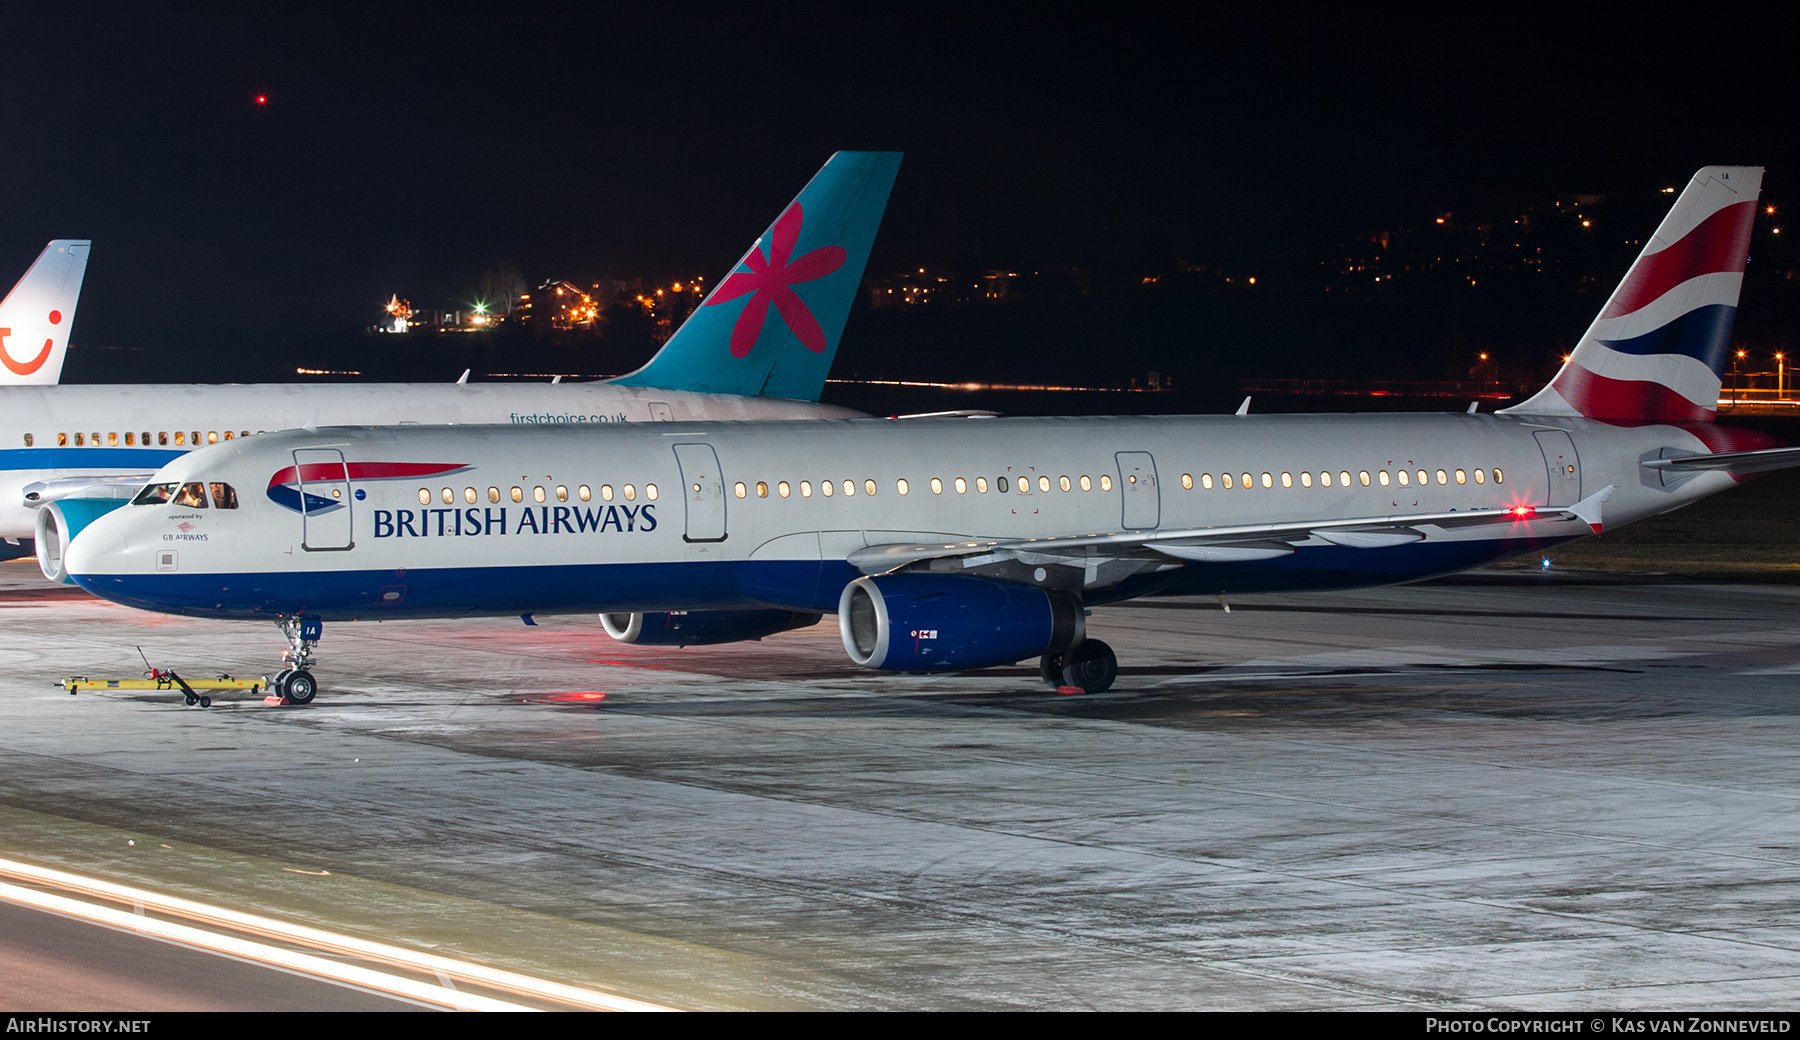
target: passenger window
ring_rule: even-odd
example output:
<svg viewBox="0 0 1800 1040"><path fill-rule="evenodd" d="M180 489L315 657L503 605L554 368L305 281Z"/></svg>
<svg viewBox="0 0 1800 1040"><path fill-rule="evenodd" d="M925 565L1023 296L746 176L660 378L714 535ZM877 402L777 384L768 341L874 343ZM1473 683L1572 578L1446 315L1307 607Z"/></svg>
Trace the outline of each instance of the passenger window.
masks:
<svg viewBox="0 0 1800 1040"><path fill-rule="evenodd" d="M189 483L181 486L175 494L173 504L180 507L200 509L208 508L203 483Z"/></svg>
<svg viewBox="0 0 1800 1040"><path fill-rule="evenodd" d="M777 492L780 497L784 499L790 497L791 491L789 483L785 481L782 481L777 483Z"/></svg>
<svg viewBox="0 0 1800 1040"><path fill-rule="evenodd" d="M645 484L645 496L648 501L655 501L658 497L658 489L656 484L652 483Z"/></svg>
<svg viewBox="0 0 1800 1040"><path fill-rule="evenodd" d="M172 483L147 485L132 501L131 505L162 505L172 500L179 485Z"/></svg>
<svg viewBox="0 0 1800 1040"><path fill-rule="evenodd" d="M1252 489L1254 485L1253 475L1248 472L1241 473L1241 487L1244 489Z"/></svg>
<svg viewBox="0 0 1800 1040"><path fill-rule="evenodd" d="M984 477L978 477L976 480L976 488L978 493L985 494L988 490L988 480Z"/></svg>
<svg viewBox="0 0 1800 1040"><path fill-rule="evenodd" d="M533 497L535 502L542 503L546 501L546 494L545 489L541 486L535 486L533 492Z"/></svg>
<svg viewBox="0 0 1800 1040"><path fill-rule="evenodd" d="M1465 485L1467 482L1467 476L1465 470L1461 469L1457 469L1454 474L1457 485Z"/></svg>
<svg viewBox="0 0 1800 1040"><path fill-rule="evenodd" d="M1408 471L1400 470L1397 474L1398 481L1401 486L1409 486L1409 478ZM1384 471L1382 480L1383 486L1387 484Z"/></svg>
<svg viewBox="0 0 1800 1040"><path fill-rule="evenodd" d="M1319 482L1322 487L1328 487L1332 486L1332 478L1329 471L1321 471L1319 477ZM1348 485L1347 479L1344 484Z"/></svg>
<svg viewBox="0 0 1800 1040"><path fill-rule="evenodd" d="M758 482L756 485L756 493L758 498L767 498L769 490L767 482Z"/></svg>
<svg viewBox="0 0 1800 1040"><path fill-rule="evenodd" d="M623 498L627 501L634 501L636 497L636 491L634 486L630 484L625 484L622 489Z"/></svg>
<svg viewBox="0 0 1800 1040"><path fill-rule="evenodd" d="M957 494L964 494L967 490L967 483L964 477L958 477L954 479L953 486Z"/></svg>
<svg viewBox="0 0 1800 1040"><path fill-rule="evenodd" d="M1261 486L1266 489L1273 486L1272 474L1265 472L1261 474ZM1133 481L1135 484L1135 477Z"/></svg>
<svg viewBox="0 0 1800 1040"><path fill-rule="evenodd" d="M1071 491L1072 487L1071 478L1066 475L1059 477L1059 486L1061 491L1066 492ZM1192 478L1189 476L1184 478L1186 487L1192 488Z"/></svg>
<svg viewBox="0 0 1800 1040"><path fill-rule="evenodd" d="M1050 490L1050 481L1048 476L1041 476L1038 478L1039 490L1046 493ZM1067 478L1063 478L1066 491Z"/></svg>
<svg viewBox="0 0 1800 1040"><path fill-rule="evenodd" d="M1436 471L1437 484L1444 485L1448 483L1447 473L1443 470L1440 469Z"/></svg>
<svg viewBox="0 0 1800 1040"><path fill-rule="evenodd" d="M247 437L251 435L249 430L240 431L239 437Z"/></svg>
<svg viewBox="0 0 1800 1040"><path fill-rule="evenodd" d="M600 494L602 501L611 502L614 497L614 493L613 488L609 485L601 485Z"/></svg>
<svg viewBox="0 0 1800 1040"><path fill-rule="evenodd" d="M854 480L846 479L843 482L843 491L846 496L853 496L855 493L855 485Z"/></svg>
<svg viewBox="0 0 1800 1040"><path fill-rule="evenodd" d="M223 439L228 441L232 439L233 435L231 431L228 430L223 433Z"/></svg>
<svg viewBox="0 0 1800 1040"><path fill-rule="evenodd" d="M866 479L864 483L865 495L874 496L877 492L877 487L874 479Z"/></svg>
<svg viewBox="0 0 1800 1040"><path fill-rule="evenodd" d="M1113 483L1110 475L1103 474L1100 479L1100 483L1102 491L1108 491L1112 490Z"/></svg>
<svg viewBox="0 0 1800 1040"><path fill-rule="evenodd" d="M444 487L441 493L442 500L446 505L450 505L454 504L455 498L454 488Z"/></svg>
<svg viewBox="0 0 1800 1040"><path fill-rule="evenodd" d="M74 436L76 446L84 446L84 434L77 432Z"/></svg>
<svg viewBox="0 0 1800 1040"><path fill-rule="evenodd" d="M744 482L736 482L734 485L734 493L736 498L743 499L747 497L747 489Z"/></svg>
<svg viewBox="0 0 1800 1040"><path fill-rule="evenodd" d="M125 435L125 440L126 446L134 446L135 442L134 438L134 434L128 431Z"/></svg>
<svg viewBox="0 0 1800 1040"><path fill-rule="evenodd" d="M166 446L169 442L169 436L166 431L158 432L158 444L161 446Z"/></svg>
<svg viewBox="0 0 1800 1040"><path fill-rule="evenodd" d="M1419 470L1416 475L1419 486L1429 486L1429 475L1427 471L1423 470Z"/></svg>
<svg viewBox="0 0 1800 1040"><path fill-rule="evenodd" d="M202 442L202 436L200 431L192 431L191 436L191 443L196 446L200 445Z"/></svg>
<svg viewBox="0 0 1800 1040"><path fill-rule="evenodd" d="M1010 483L1009 478L1005 476L1000 476L996 482L996 488L999 493L1008 493L1010 489Z"/></svg>
<svg viewBox="0 0 1800 1040"><path fill-rule="evenodd" d="M1303 488L1310 488L1313 484L1313 479L1310 471L1303 471L1300 475L1300 481Z"/></svg>
<svg viewBox="0 0 1800 1040"><path fill-rule="evenodd" d="M1193 477L1189 474L1183 473L1181 480L1184 489L1192 489L1194 485ZM1068 490L1068 478L1063 477L1063 490Z"/></svg>
<svg viewBox="0 0 1800 1040"><path fill-rule="evenodd" d="M209 485L214 505L217 509L238 509L238 501L235 490L232 486L226 483L215 482Z"/></svg>
<svg viewBox="0 0 1800 1040"><path fill-rule="evenodd" d="M583 502L587 502L591 500L591 491L588 485L580 485L577 490L579 500Z"/></svg>
<svg viewBox="0 0 1800 1040"><path fill-rule="evenodd" d="M108 446L118 446L118 434L114 432L108 434ZM96 443L98 440L98 434L95 435Z"/></svg>
<svg viewBox="0 0 1800 1040"><path fill-rule="evenodd" d="M899 478L896 483L896 487L899 494L903 496L908 494L909 488L908 481L903 478Z"/></svg>
<svg viewBox="0 0 1800 1040"><path fill-rule="evenodd" d="M824 497L832 497L834 493L834 486L833 482L829 480L821 481L820 490Z"/></svg>
<svg viewBox="0 0 1800 1040"><path fill-rule="evenodd" d="M25 447L32 447L34 442L33 434L29 433L25 433L23 437L23 442Z"/></svg>
<svg viewBox="0 0 1800 1040"><path fill-rule="evenodd" d="M418 498L421 505L429 505L431 501L429 489L425 488L420 488L418 492Z"/></svg>
<svg viewBox="0 0 1800 1040"><path fill-rule="evenodd" d="M1293 485L1293 479L1291 473L1283 471L1280 476L1281 485L1285 488L1291 488Z"/></svg>
<svg viewBox="0 0 1800 1040"><path fill-rule="evenodd" d="M68 446L68 435L65 433L58 433L57 438L57 445L60 447L64 447Z"/></svg>
<svg viewBox="0 0 1800 1040"><path fill-rule="evenodd" d="M1368 471L1359 471L1359 481L1364 488L1371 485L1371 478Z"/></svg>
<svg viewBox="0 0 1800 1040"><path fill-rule="evenodd" d="M1388 471L1379 471L1378 480L1381 486L1388 486L1390 483L1390 476Z"/></svg>
<svg viewBox="0 0 1800 1040"><path fill-rule="evenodd" d="M499 503L501 499L501 494L498 488L490 486L487 490L487 500L491 503Z"/></svg>
<svg viewBox="0 0 1800 1040"><path fill-rule="evenodd" d="M1214 487L1213 477L1209 474L1202 474L1200 480L1201 485L1203 489L1210 490Z"/></svg>
<svg viewBox="0 0 1800 1040"><path fill-rule="evenodd" d="M478 500L479 495L476 489L472 487L466 487L464 490L464 499L467 504L475 504Z"/></svg>
<svg viewBox="0 0 1800 1040"><path fill-rule="evenodd" d="M185 444L185 434L181 431L176 431L174 435L176 445L180 446Z"/></svg>
<svg viewBox="0 0 1800 1040"><path fill-rule="evenodd" d="M802 481L799 485L801 497L806 498L810 498L812 494L812 486L810 481Z"/></svg>
<svg viewBox="0 0 1800 1040"><path fill-rule="evenodd" d="M1092 483L1090 479L1087 475L1082 475L1079 479L1079 485L1082 491L1087 492L1092 490Z"/></svg>
<svg viewBox="0 0 1800 1040"><path fill-rule="evenodd" d="M1498 468L1493 469L1493 479L1494 483L1499 484L1503 483L1503 472Z"/></svg>
<svg viewBox="0 0 1800 1040"><path fill-rule="evenodd" d="M1232 489L1234 486L1234 480L1231 474L1228 472L1221 475L1222 482L1224 489Z"/></svg>
<svg viewBox="0 0 1800 1040"><path fill-rule="evenodd" d="M932 477L930 483L933 495L941 494L943 489L943 484L940 478Z"/></svg>
<svg viewBox="0 0 1800 1040"><path fill-rule="evenodd" d="M1340 471L1339 478L1341 485L1347 488L1351 486L1351 478L1348 471ZM1362 473L1362 483L1366 486L1368 482L1367 472Z"/></svg>
<svg viewBox="0 0 1800 1040"><path fill-rule="evenodd" d="M515 486L510 489L510 496L512 501L516 503L522 503L524 498L522 488Z"/></svg>
<svg viewBox="0 0 1800 1040"><path fill-rule="evenodd" d="M1483 484L1485 481L1485 471L1480 469L1474 470L1474 479L1476 484Z"/></svg>
<svg viewBox="0 0 1800 1040"><path fill-rule="evenodd" d="M152 435L148 430L141 433L140 440L140 445L147 447L151 445Z"/></svg>
<svg viewBox="0 0 1800 1040"><path fill-rule="evenodd" d="M566 486L558 485L555 490L557 501L564 502L568 501L568 490Z"/></svg>
<svg viewBox="0 0 1800 1040"><path fill-rule="evenodd" d="M207 431L207 444L214 444L218 442L218 435L216 431ZM196 439L198 439L198 435L196 435Z"/></svg>

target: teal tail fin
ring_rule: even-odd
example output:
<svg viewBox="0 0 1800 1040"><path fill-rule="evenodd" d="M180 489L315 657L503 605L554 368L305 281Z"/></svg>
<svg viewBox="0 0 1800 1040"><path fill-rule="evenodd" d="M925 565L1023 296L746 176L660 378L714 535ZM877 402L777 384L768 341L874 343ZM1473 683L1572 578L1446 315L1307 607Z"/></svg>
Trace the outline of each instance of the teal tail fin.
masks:
<svg viewBox="0 0 1800 1040"><path fill-rule="evenodd" d="M898 152L843 152L834 155L644 368L611 381L620 385L816 401L822 392L902 157Z"/></svg>

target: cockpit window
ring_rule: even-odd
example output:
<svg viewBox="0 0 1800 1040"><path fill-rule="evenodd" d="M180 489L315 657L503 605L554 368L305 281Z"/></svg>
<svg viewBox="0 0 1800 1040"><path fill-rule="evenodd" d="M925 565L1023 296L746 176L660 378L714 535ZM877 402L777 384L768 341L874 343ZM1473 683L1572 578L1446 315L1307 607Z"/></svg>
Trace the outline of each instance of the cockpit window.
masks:
<svg viewBox="0 0 1800 1040"><path fill-rule="evenodd" d="M145 487L132 501L131 505L161 505L169 502L174 495L179 485L172 483L165 484L152 484Z"/></svg>
<svg viewBox="0 0 1800 1040"><path fill-rule="evenodd" d="M207 508L207 501L203 483L189 483L181 485L174 495L173 504L177 506L189 508Z"/></svg>
<svg viewBox="0 0 1800 1040"><path fill-rule="evenodd" d="M238 499L234 488L230 484L214 482L209 485L210 490L214 505L217 509L238 509Z"/></svg>

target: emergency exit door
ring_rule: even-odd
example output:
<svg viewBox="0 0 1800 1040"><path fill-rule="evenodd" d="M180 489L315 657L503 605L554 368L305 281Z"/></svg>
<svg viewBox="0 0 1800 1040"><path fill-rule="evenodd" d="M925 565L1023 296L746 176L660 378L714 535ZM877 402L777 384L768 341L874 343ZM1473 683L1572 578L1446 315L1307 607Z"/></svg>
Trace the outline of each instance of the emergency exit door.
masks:
<svg viewBox="0 0 1800 1040"><path fill-rule="evenodd" d="M710 444L678 444L673 447L683 479L683 498L686 508L685 540L689 542L720 542L726 539L726 505L723 482L716 453Z"/></svg>
<svg viewBox="0 0 1800 1040"><path fill-rule="evenodd" d="M1579 460L1571 438L1565 431L1536 431L1535 435L1545 460L1548 478L1547 506L1563 506L1575 504L1581 497L1581 477Z"/></svg>
<svg viewBox="0 0 1800 1040"><path fill-rule="evenodd" d="M1160 497L1154 461L1149 452L1117 452L1116 457L1119 475L1119 488L1122 498L1122 526L1129 530L1155 529L1160 524Z"/></svg>

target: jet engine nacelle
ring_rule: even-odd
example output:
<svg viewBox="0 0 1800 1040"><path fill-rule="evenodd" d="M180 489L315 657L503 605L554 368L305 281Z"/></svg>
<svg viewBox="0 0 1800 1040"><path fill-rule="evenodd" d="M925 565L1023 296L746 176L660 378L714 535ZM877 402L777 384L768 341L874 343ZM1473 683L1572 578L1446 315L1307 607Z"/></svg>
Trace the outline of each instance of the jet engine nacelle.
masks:
<svg viewBox="0 0 1800 1040"><path fill-rule="evenodd" d="M603 626L609 635L623 643L643 645L706 645L758 639L781 632L810 626L819 623L822 614L779 610L741 610L733 611L656 612L601 615Z"/></svg>
<svg viewBox="0 0 1800 1040"><path fill-rule="evenodd" d="M970 576L902 573L860 578L850 583L840 596L838 619L844 648L855 663L875 669L907 671L971 668L1010 663L1071 648L1085 637L1084 613L1078 599L1070 593Z"/></svg>
<svg viewBox="0 0 1800 1040"><path fill-rule="evenodd" d="M69 583L65 561L69 543L94 519L126 504L124 499L92 499L70 498L57 500L38 507L34 521L37 556L41 571L51 581Z"/></svg>

